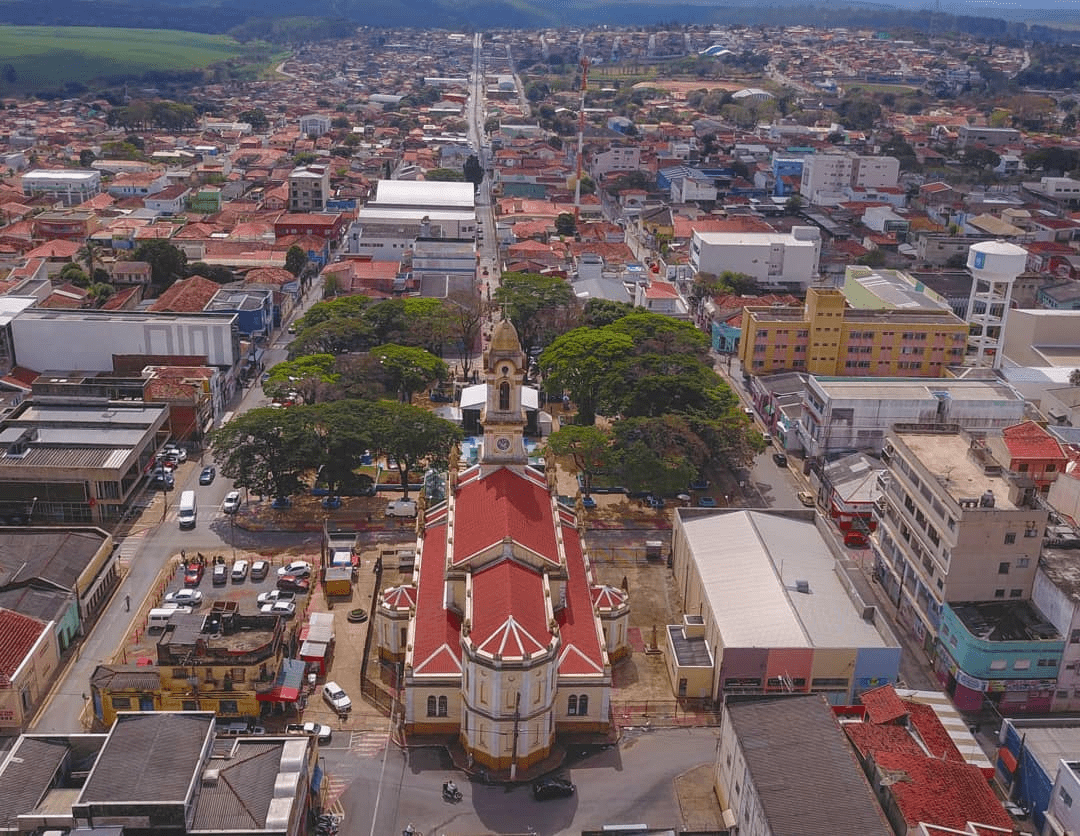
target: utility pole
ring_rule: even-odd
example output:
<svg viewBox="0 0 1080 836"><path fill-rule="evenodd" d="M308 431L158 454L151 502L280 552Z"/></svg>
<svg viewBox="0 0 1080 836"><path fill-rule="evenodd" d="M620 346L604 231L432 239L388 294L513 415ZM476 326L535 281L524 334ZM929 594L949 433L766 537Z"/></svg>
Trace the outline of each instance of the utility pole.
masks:
<svg viewBox="0 0 1080 836"><path fill-rule="evenodd" d="M521 694L519 690L516 695L512 744L512 752L510 772L510 781L516 780L517 758L517 749L519 733L520 719L520 702Z"/></svg>

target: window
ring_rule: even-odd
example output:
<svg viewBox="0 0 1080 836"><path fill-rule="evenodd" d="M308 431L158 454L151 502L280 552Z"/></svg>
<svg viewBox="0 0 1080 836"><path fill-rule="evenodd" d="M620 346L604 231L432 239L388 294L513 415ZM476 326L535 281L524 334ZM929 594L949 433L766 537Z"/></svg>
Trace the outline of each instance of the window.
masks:
<svg viewBox="0 0 1080 836"><path fill-rule="evenodd" d="M1080 629L1073 629L1070 634L1070 643L1073 644L1080 643Z"/></svg>
<svg viewBox="0 0 1080 836"><path fill-rule="evenodd" d="M131 708L131 699L128 697L114 697L111 698L111 703L114 710L125 710Z"/></svg>
<svg viewBox="0 0 1080 836"><path fill-rule="evenodd" d="M236 700L219 700L218 705L218 712L222 714L229 714L234 715L238 714L238 706Z"/></svg>
<svg viewBox="0 0 1080 836"><path fill-rule="evenodd" d="M1016 559L1016 568L1028 568L1030 563L1030 559L1026 557Z"/></svg>
<svg viewBox="0 0 1080 836"><path fill-rule="evenodd" d="M432 717L437 716L437 698L433 695L427 697L427 716Z"/></svg>
<svg viewBox="0 0 1080 836"><path fill-rule="evenodd" d="M989 666L991 670L1004 670L1007 666L1006 660L1002 659L993 660Z"/></svg>
<svg viewBox="0 0 1080 836"><path fill-rule="evenodd" d="M438 696L438 717L448 717L448 701L446 696Z"/></svg>
<svg viewBox="0 0 1080 836"><path fill-rule="evenodd" d="M183 700L181 708L182 711L194 711L198 710L198 705L197 701L193 700Z"/></svg>
<svg viewBox="0 0 1080 836"><path fill-rule="evenodd" d="M995 589L994 594L994 598L1005 598L1005 591L1002 587L998 589Z"/></svg>
<svg viewBox="0 0 1080 836"><path fill-rule="evenodd" d="M1011 598L1018 598L1022 597L1023 590L1019 588L1011 589L1009 596Z"/></svg>
<svg viewBox="0 0 1080 836"><path fill-rule="evenodd" d="M588 697L585 693L578 696L578 716L586 716L588 713Z"/></svg>
<svg viewBox="0 0 1080 836"><path fill-rule="evenodd" d="M1010 562L1007 561L999 563L998 574L1001 575L1009 573L1010 566Z"/></svg>
<svg viewBox="0 0 1080 836"><path fill-rule="evenodd" d="M1026 463L1019 463L1018 466L1018 472L1023 473L1028 472L1029 465Z"/></svg>
<svg viewBox="0 0 1080 836"><path fill-rule="evenodd" d="M1004 544L1015 544L1016 540L1016 532L1006 532L1004 539Z"/></svg>
<svg viewBox="0 0 1080 836"><path fill-rule="evenodd" d="M577 716L577 706L578 700L576 695L570 695L568 698L568 702L567 711L568 715L573 716Z"/></svg>
<svg viewBox="0 0 1080 836"><path fill-rule="evenodd" d="M1031 665L1031 659L1017 659L1013 664L1013 670L1025 670L1030 669Z"/></svg>
<svg viewBox="0 0 1080 836"><path fill-rule="evenodd" d="M1048 473L1056 471L1056 464L1052 463L1046 464L1045 471Z"/></svg>
<svg viewBox="0 0 1080 836"><path fill-rule="evenodd" d="M508 411L510 408L510 384L504 381L499 388L499 407L500 411Z"/></svg>

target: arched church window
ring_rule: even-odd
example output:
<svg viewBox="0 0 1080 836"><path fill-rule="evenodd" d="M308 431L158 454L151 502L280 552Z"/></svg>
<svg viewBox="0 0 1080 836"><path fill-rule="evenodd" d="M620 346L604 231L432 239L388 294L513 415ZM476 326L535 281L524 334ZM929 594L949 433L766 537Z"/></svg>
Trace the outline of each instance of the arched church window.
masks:
<svg viewBox="0 0 1080 836"><path fill-rule="evenodd" d="M510 408L510 383L503 381L499 387L499 409L502 411L508 411Z"/></svg>

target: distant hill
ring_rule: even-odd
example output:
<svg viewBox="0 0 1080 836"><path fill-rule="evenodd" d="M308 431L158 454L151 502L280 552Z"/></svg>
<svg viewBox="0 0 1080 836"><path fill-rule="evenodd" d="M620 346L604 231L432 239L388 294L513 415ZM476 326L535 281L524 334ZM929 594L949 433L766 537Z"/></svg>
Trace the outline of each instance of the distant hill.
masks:
<svg viewBox="0 0 1080 836"><path fill-rule="evenodd" d="M967 32L992 38L1080 39L1067 29L1080 26L1080 0L1020 0L1017 6L1002 7L989 1L892 0L888 3L851 0L821 0L807 4L786 0L770 3L741 0L664 2L657 0L513 0L504 3L493 0L381 0L327 0L323 4L302 5L293 0L137 0L0 0L0 22L21 25L84 25L176 29L199 32L270 35L279 41L311 39L333 34L335 27L300 28L270 25L268 21L307 15L338 22L337 31L347 35L349 24L372 26L442 28L464 30L575 25L646 25L683 23L773 25L779 22L810 25ZM1065 27L1061 32L1048 27Z"/></svg>

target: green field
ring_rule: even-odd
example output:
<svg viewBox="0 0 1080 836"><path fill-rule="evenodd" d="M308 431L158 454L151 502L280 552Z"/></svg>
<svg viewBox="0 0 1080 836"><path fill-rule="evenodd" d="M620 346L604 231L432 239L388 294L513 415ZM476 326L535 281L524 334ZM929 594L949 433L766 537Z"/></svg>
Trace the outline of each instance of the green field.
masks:
<svg viewBox="0 0 1080 836"><path fill-rule="evenodd" d="M68 82L86 83L105 78L138 78L148 71L196 70L230 58L268 64L272 59L272 48L265 44L243 44L228 36L165 30L131 29L87 27L46 27L0 26L0 63L12 65L16 74L14 84L0 79L0 93L48 90L61 87Z"/></svg>

